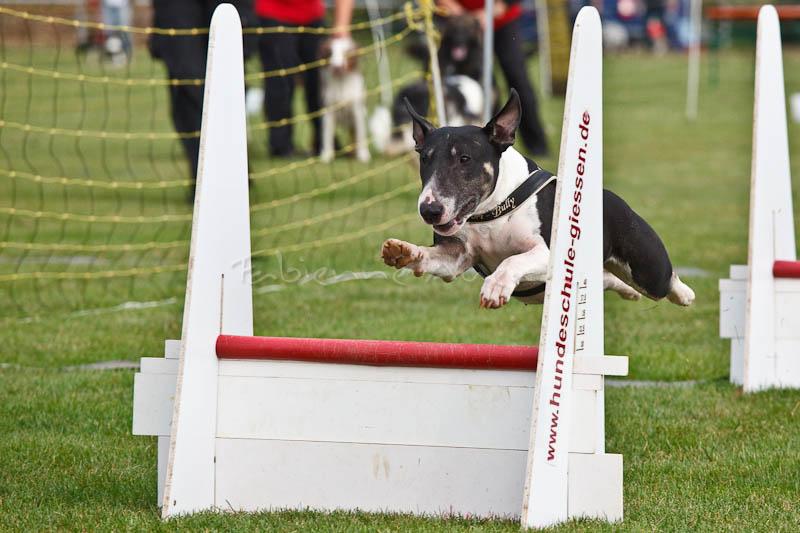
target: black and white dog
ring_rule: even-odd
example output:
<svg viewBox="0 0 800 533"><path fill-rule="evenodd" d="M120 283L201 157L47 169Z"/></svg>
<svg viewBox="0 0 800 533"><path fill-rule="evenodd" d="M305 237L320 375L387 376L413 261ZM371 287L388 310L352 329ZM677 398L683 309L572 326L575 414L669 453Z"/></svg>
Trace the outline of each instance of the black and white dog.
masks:
<svg viewBox="0 0 800 533"><path fill-rule="evenodd" d="M473 267L485 277L480 296L481 308L500 308L513 296L525 303L542 303L549 264L549 250L556 185L551 176L512 147L521 116L519 96L512 90L510 100L484 128L473 126L435 128L410 106L408 110L413 118L413 134L420 157L420 171L423 187L419 200L419 215L434 229L434 247L423 247L395 239L384 241L382 249L383 261L390 266L410 269L418 276L428 273L449 281ZM603 213L604 287L626 299L638 300L642 294L655 300L665 298L678 305L689 306L695 298L693 290L682 282L675 273L664 245L655 231L620 198L608 190L603 191ZM496 210L513 194L517 195L514 209Z"/></svg>

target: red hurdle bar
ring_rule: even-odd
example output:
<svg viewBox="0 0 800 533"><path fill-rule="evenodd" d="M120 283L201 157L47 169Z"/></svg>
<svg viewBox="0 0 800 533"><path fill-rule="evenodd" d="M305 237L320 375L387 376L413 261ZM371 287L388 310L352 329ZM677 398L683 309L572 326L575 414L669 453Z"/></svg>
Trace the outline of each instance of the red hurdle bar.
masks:
<svg viewBox="0 0 800 533"><path fill-rule="evenodd" d="M384 366L424 367L500 370L536 370L538 347L526 346L395 341L273 337L219 335L216 342L216 352L219 359L287 360L311 362Z"/></svg>
<svg viewBox="0 0 800 533"><path fill-rule="evenodd" d="M773 266L773 276L776 278L800 278L800 261L775 260Z"/></svg>

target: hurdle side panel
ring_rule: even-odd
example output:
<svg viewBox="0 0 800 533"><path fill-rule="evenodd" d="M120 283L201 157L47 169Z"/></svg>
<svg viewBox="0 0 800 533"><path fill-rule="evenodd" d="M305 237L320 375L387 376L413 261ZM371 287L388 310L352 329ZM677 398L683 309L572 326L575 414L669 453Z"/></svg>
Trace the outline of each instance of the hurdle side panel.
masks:
<svg viewBox="0 0 800 533"><path fill-rule="evenodd" d="M602 230L602 35L599 15L595 8L585 7L579 13L573 34L569 76L565 106L553 227L550 245L550 267L543 311L529 456L521 523L526 527L544 527L578 516L605 516L586 511L587 506L577 505L570 509L569 450L574 447L594 457L604 453L604 396L603 389L572 394L573 359L577 356L595 357L604 356L603 331ZM593 429L574 432L576 418Z"/></svg>
<svg viewBox="0 0 800 533"><path fill-rule="evenodd" d="M623 517L623 456L618 454L598 454L570 453L569 458L569 488L570 514L576 516L591 516L601 518L611 522L621 521Z"/></svg>
<svg viewBox="0 0 800 533"><path fill-rule="evenodd" d="M800 388L800 315L797 311L800 307L800 279L775 279L775 314L776 356L774 360L774 386L788 388Z"/></svg>
<svg viewBox="0 0 800 533"><path fill-rule="evenodd" d="M164 489L166 478L167 464L169 456L170 442L170 435L165 436L157 436L157 498L158 506L161 507L164 495Z"/></svg>
<svg viewBox="0 0 800 533"><path fill-rule="evenodd" d="M220 377L217 437L296 441L318 441L481 448L505 448L526 450L529 436L532 387L485 386L348 380L318 380L283 378L270 379L239 377Z"/></svg>
<svg viewBox="0 0 800 533"><path fill-rule="evenodd" d="M219 332L244 335L252 335L252 299L249 275L250 243L246 132L241 24L236 8L224 3L215 11L210 31L199 163L180 356L162 512L164 517L212 508L215 500L215 441L218 364L214 344Z"/></svg>
<svg viewBox="0 0 800 533"><path fill-rule="evenodd" d="M724 339L730 339L731 346L730 363L730 382L742 386L744 378L744 355L745 319L747 304L747 266L731 266L731 279L723 279L719 280L720 304L720 337Z"/></svg>
<svg viewBox="0 0 800 533"><path fill-rule="evenodd" d="M234 510L249 510L286 508L338 509L383 512L408 512L418 514L462 514L474 516L517 516L520 508L526 457L526 451L432 446L413 446L328 442L237 439L218 439L218 479L217 494L220 504Z"/></svg>
<svg viewBox="0 0 800 533"><path fill-rule="evenodd" d="M775 364L770 364L776 355L775 334L775 284L772 270L775 259L795 260L796 256L786 117L782 55L778 15L773 6L763 6L759 13L757 37L750 209L748 264L749 265L743 381L745 391L757 390L776 385Z"/></svg>
<svg viewBox="0 0 800 533"><path fill-rule="evenodd" d="M171 421L173 413L176 382L176 373L151 373L141 372L134 375L134 402L132 428L132 435L169 436L171 432Z"/></svg>

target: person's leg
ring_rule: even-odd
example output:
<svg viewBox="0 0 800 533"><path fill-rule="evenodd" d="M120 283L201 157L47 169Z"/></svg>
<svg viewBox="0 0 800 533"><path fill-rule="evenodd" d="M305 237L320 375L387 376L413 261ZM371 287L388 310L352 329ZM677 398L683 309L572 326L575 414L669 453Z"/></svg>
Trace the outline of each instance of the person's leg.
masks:
<svg viewBox="0 0 800 533"><path fill-rule="evenodd" d="M503 72L509 87L516 89L519 94L522 108L522 121L520 125L520 130L523 142L533 154L543 155L548 152L547 141L539 113L537 100L529 77L518 30L518 21L513 21L496 30L494 36L494 45L495 55Z"/></svg>
<svg viewBox="0 0 800 533"><path fill-rule="evenodd" d="M291 68L297 66L300 61L298 57L298 35L294 34L267 33L261 36L259 43L259 49L263 70L268 72L284 68ZM290 118L292 114L292 102L294 91L294 81L293 76L269 76L264 80L265 98L265 115L267 121L276 121ZM293 126L289 125L269 128L269 146L271 154L277 156L289 156L293 151ZM261 18L262 26L276 26L281 25L278 21Z"/></svg>
<svg viewBox="0 0 800 533"><path fill-rule="evenodd" d="M171 113L176 132L189 135L180 139L191 169L191 174L193 178L197 177L200 142L199 133L202 123L202 113L204 89L201 87L190 85L170 87Z"/></svg>
<svg viewBox="0 0 800 533"><path fill-rule="evenodd" d="M168 36L158 35L153 37L152 48L154 55L165 62L168 74L171 79L192 79L203 78L205 73L207 46L208 41L207 36ZM172 120L176 131L183 134L192 133L191 137L180 139L192 172L192 177L196 178L199 150L199 138L196 133L201 128L202 116L203 88L189 85L169 87ZM197 0L153 0L154 26L163 28L168 27L187 28L207 26L209 22L204 3Z"/></svg>
<svg viewBox="0 0 800 533"><path fill-rule="evenodd" d="M305 72L304 79L304 92L307 112L312 113L318 111L321 107L320 68L314 68ZM299 36L299 45L298 49L301 63L310 63L320 59L319 52L322 36L310 34L304 34ZM313 134L313 140L312 149L314 154L320 153L321 147L321 117L312 118ZM323 26L323 21L319 20L310 24L310 26L319 27Z"/></svg>

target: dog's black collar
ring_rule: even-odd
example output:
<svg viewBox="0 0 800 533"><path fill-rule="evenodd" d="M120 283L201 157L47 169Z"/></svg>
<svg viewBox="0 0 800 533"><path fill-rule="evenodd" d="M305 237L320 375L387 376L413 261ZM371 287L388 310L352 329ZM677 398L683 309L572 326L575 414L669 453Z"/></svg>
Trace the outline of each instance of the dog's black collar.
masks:
<svg viewBox="0 0 800 533"><path fill-rule="evenodd" d="M553 174L540 168L538 168L531 172L525 181L518 187L502 202L487 212L471 216L467 221L469 223L482 223L497 219L508 214L523 204L527 199L537 194L551 181L555 179Z"/></svg>

